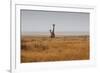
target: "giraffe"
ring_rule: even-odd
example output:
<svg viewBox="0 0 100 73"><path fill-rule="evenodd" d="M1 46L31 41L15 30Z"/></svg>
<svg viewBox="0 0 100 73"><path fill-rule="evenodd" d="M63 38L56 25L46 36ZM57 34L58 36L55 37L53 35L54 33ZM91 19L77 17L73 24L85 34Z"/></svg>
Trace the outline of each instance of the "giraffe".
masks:
<svg viewBox="0 0 100 73"><path fill-rule="evenodd" d="M54 38L55 38L55 24L51 25L53 26L53 30L50 29L50 32L51 36L49 37Z"/></svg>

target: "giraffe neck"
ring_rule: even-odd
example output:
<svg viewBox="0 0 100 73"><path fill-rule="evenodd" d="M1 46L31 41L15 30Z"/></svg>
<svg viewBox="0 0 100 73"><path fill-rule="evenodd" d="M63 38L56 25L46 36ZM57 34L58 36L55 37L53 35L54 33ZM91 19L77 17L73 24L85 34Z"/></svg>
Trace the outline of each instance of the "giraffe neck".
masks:
<svg viewBox="0 0 100 73"><path fill-rule="evenodd" d="M54 32L55 27L53 25L53 31L51 32L55 33Z"/></svg>

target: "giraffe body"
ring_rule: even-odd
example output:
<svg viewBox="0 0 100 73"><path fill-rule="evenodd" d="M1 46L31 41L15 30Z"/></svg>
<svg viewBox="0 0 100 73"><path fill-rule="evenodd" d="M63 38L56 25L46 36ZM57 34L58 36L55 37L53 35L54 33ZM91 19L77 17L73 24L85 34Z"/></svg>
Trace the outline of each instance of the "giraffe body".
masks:
<svg viewBox="0 0 100 73"><path fill-rule="evenodd" d="M50 29L50 32L51 36L49 37L54 38L55 38L55 24L53 24L53 30Z"/></svg>

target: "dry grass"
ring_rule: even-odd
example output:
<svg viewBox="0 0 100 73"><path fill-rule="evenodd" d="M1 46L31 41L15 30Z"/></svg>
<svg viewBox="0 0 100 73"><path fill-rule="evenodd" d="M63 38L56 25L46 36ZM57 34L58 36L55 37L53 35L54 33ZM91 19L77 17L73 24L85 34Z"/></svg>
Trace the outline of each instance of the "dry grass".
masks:
<svg viewBox="0 0 100 73"><path fill-rule="evenodd" d="M84 60L89 59L89 37L87 36L70 36L60 37L52 38L46 37L42 37L26 36L22 36L21 45L21 63L32 62L36 62L51 61L57 61L72 60Z"/></svg>

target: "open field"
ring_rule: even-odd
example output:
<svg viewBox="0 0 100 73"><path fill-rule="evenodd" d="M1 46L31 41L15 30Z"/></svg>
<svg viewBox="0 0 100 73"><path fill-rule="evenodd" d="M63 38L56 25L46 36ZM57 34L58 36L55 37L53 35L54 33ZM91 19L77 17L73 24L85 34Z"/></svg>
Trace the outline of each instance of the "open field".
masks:
<svg viewBox="0 0 100 73"><path fill-rule="evenodd" d="M56 61L75 60L88 60L89 58L89 36L67 36L52 38L41 36L35 37L37 36L22 36L21 39L21 63L36 62Z"/></svg>

